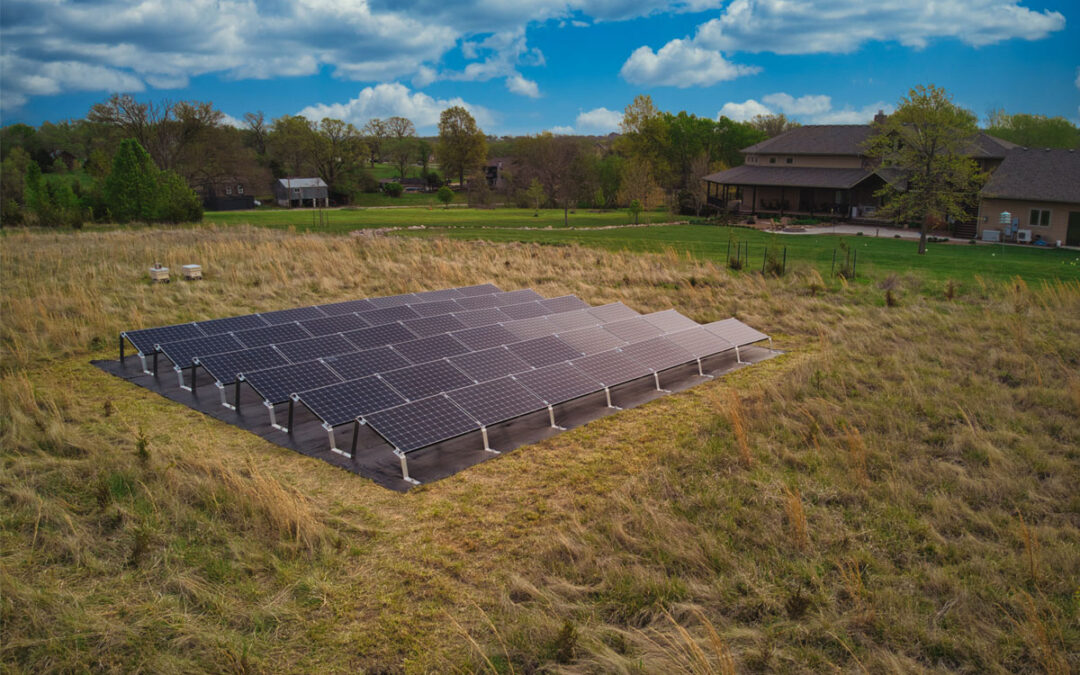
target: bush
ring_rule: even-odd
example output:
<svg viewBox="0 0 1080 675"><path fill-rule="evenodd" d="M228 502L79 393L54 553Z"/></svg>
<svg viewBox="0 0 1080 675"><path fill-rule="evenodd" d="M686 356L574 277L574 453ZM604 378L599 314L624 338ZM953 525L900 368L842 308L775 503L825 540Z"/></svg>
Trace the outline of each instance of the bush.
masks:
<svg viewBox="0 0 1080 675"><path fill-rule="evenodd" d="M383 184L383 192L394 198L400 197L404 189L400 183L394 182Z"/></svg>
<svg viewBox="0 0 1080 675"><path fill-rule="evenodd" d="M182 177L171 170L159 173L157 195L158 201L154 220L159 222L176 223L201 221L203 214L203 207L201 201L196 193L190 189Z"/></svg>
<svg viewBox="0 0 1080 675"><path fill-rule="evenodd" d="M454 193L449 187L444 185L445 186L440 187L436 194L439 201L445 205L447 205L453 201L454 197Z"/></svg>

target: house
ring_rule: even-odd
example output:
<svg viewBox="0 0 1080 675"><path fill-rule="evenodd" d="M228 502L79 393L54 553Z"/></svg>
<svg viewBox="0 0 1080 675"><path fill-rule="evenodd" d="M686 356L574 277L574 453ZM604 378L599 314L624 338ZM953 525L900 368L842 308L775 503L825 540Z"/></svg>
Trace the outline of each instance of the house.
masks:
<svg viewBox="0 0 1080 675"><path fill-rule="evenodd" d="M708 205L740 213L755 214L764 213L780 215L829 216L859 220L874 220L882 201L874 194L887 182L902 187L902 177L899 171L879 166L864 154L864 145L873 133L871 125L810 125L798 127L741 150L745 158L744 165L705 176ZM983 170L992 171L1001 163L1014 144L980 133L969 152ZM975 234L973 226L969 236Z"/></svg>
<svg viewBox="0 0 1080 675"><path fill-rule="evenodd" d="M507 173L511 167L513 162L513 158L503 157L489 159L483 168L485 177L490 188L497 190L501 190L507 186L508 178Z"/></svg>
<svg viewBox="0 0 1080 675"><path fill-rule="evenodd" d="M980 191L977 223L979 239L1000 239L1054 245L1080 246L1080 153L1071 149L1039 149L1017 148L1010 151Z"/></svg>
<svg viewBox="0 0 1080 675"><path fill-rule="evenodd" d="M281 206L296 207L311 206L309 207L329 206L328 186L322 179L317 178L283 178L276 181L272 184L275 202Z"/></svg>
<svg viewBox="0 0 1080 675"><path fill-rule="evenodd" d="M385 186L391 183L396 183L401 184L405 193L418 193L428 191L428 183L425 179L416 177L407 177L405 178L384 178L377 180L381 189L385 189Z"/></svg>
<svg viewBox="0 0 1080 675"><path fill-rule="evenodd" d="M250 209L255 207L255 199L243 182L238 179L231 179L218 184L211 184L199 187L198 191L202 197L204 208L209 211L220 211Z"/></svg>

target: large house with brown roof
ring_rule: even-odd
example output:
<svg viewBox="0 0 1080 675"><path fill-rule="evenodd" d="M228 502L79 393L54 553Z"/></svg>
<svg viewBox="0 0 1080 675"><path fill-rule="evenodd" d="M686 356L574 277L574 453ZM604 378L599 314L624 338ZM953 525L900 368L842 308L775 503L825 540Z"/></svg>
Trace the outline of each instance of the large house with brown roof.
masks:
<svg viewBox="0 0 1080 675"><path fill-rule="evenodd" d="M1080 246L1080 152L1069 149L1036 149L1018 148L1010 151L980 192L977 226L979 238L1023 241L1053 245Z"/></svg>
<svg viewBox="0 0 1080 675"><path fill-rule="evenodd" d="M864 154L864 145L874 131L870 125L815 125L799 127L743 149L745 163L741 166L705 176L708 203L716 208L749 214L828 216L857 220L874 220L882 201L874 194L887 182L896 184L904 179L898 171L879 166ZM984 171L992 171L1000 165L1014 144L980 132L970 152ZM975 236L974 222L968 234Z"/></svg>

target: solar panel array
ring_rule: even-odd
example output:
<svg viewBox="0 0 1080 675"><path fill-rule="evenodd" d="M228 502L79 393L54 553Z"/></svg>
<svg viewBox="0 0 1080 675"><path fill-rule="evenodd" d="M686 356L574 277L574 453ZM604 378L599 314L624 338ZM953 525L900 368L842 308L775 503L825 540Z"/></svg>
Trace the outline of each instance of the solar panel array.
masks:
<svg viewBox="0 0 1080 675"><path fill-rule="evenodd" d="M642 315L619 302L593 308L575 296L545 298L529 288L505 292L490 284L474 286L342 302L124 332L141 357L162 354L178 369L202 367L221 387L232 384L246 383L269 405L298 402L312 411L328 429L356 421L367 424L402 454L644 377L659 378L659 372L705 358L769 338L733 318L702 326L673 310Z"/></svg>

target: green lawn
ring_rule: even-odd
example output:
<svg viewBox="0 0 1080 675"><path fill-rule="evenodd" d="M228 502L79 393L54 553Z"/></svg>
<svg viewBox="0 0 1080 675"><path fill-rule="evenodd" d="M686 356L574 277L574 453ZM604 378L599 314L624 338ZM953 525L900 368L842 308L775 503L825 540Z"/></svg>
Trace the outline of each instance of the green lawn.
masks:
<svg viewBox="0 0 1080 675"><path fill-rule="evenodd" d="M442 206L434 192L424 193L404 193L396 198L380 192L376 193L361 193L355 197L350 205L363 207L376 206L395 206L402 207L411 206L425 208L429 206ZM466 195L455 193L453 203L460 204L466 201Z"/></svg>
<svg viewBox="0 0 1080 675"><path fill-rule="evenodd" d="M532 209L499 208L490 209L455 208L446 209L437 206L432 208L422 207L407 209L323 209L324 225L319 225L310 209L207 212L203 222L222 225L249 224L259 226L282 228L294 227L300 231L314 230L335 233L343 233L362 228L425 226L431 227L498 228L548 227L563 228L563 212L555 209L541 210L536 218ZM569 215L570 227L592 227L625 224L633 220L627 211L594 212L580 210ZM669 219L668 214L657 212L650 217L654 222Z"/></svg>
<svg viewBox="0 0 1080 675"><path fill-rule="evenodd" d="M748 268L760 270L766 246L786 248L788 268L800 264L812 264L824 273L830 270L834 253L840 261L845 255L840 247L842 242L857 254L857 273L879 277L889 273L919 271L936 280L985 278L1000 279L1018 275L1029 281L1059 279L1080 279L1080 251L993 245L930 244L926 256L917 255L917 241L853 236L821 235L774 235L743 228L731 228L701 225L644 228L538 231L506 229L449 229L406 234L417 236L443 236L460 239L479 239L498 242L512 241L535 242L552 245L580 244L614 250L688 252L698 258L719 261L726 260L730 239L749 243L750 263Z"/></svg>

